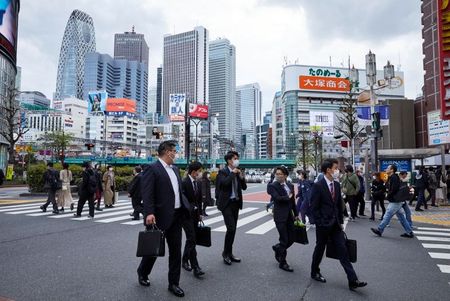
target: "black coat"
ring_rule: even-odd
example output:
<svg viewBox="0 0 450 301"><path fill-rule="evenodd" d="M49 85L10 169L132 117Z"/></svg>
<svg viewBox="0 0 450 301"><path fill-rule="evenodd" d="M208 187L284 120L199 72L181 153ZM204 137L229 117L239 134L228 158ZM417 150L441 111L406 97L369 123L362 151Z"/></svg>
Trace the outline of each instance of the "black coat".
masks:
<svg viewBox="0 0 450 301"><path fill-rule="evenodd" d="M168 229L172 223L175 211L175 196L169 176L162 163L158 160L157 162L153 163L143 172L141 180L141 191L144 208L144 223L147 216L151 214L155 215L157 225L159 229L164 230ZM179 171L177 167L172 167L177 177L179 185L178 185L181 207L190 212L191 207L187 199L183 196L181 184L182 182Z"/></svg>
<svg viewBox="0 0 450 301"><path fill-rule="evenodd" d="M273 215L275 222L284 222L288 221L289 217L293 215L298 217L298 214L295 202L295 195L294 186L290 183L285 183L288 187L292 194L292 197L289 197L286 191L282 185L279 182L275 181L268 185L267 190L271 197L274 202Z"/></svg>
<svg viewBox="0 0 450 301"><path fill-rule="evenodd" d="M220 170L218 174L216 182L217 200L217 208L222 211L229 205L230 201L230 197L232 194L232 183L237 177L238 189L237 187L239 202L239 208L242 209L243 200L242 199L242 190L247 190L247 185L245 179L246 178L242 179L237 175L229 170L228 166Z"/></svg>
<svg viewBox="0 0 450 301"><path fill-rule="evenodd" d="M339 224L343 224L343 218L344 202L342 201L340 185L339 182L334 181L335 196L335 200L334 202L326 181L324 177L323 179L314 184L312 188L311 197L311 212L313 216L316 226L326 227L330 227L337 223Z"/></svg>
<svg viewBox="0 0 450 301"><path fill-rule="evenodd" d="M398 195L400 188L400 184L401 182L399 176L396 174L394 174L389 177L387 185L387 200L390 202L398 202L405 201L405 199L400 199Z"/></svg>
<svg viewBox="0 0 450 301"><path fill-rule="evenodd" d="M134 177L130 183L128 188L128 192L132 199L132 200L136 201L140 201L142 199L141 186L142 173L138 173L138 174L134 176Z"/></svg>
<svg viewBox="0 0 450 301"><path fill-rule="evenodd" d="M190 204L192 209L191 214L192 214L194 218L198 218L199 214L200 216L202 212L201 188L201 184L198 180L197 183L197 193L194 192L193 184L189 176L188 176L183 179L182 186L182 190L185 197L186 197Z"/></svg>

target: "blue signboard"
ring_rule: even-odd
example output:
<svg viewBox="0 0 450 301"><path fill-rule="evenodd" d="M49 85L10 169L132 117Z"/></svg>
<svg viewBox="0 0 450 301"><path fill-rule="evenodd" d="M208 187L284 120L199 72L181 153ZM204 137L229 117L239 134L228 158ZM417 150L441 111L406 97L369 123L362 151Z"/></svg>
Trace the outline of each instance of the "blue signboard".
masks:
<svg viewBox="0 0 450 301"><path fill-rule="evenodd" d="M382 171L386 170L388 166L394 164L397 166L397 170L400 171L405 171L412 172L412 169L411 160L407 159L386 159L384 160L380 160L380 170Z"/></svg>

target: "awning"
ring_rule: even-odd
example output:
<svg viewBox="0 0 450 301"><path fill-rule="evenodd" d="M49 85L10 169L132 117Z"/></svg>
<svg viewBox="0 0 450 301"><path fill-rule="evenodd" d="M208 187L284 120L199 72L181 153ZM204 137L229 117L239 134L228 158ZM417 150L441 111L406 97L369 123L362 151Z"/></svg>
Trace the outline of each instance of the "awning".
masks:
<svg viewBox="0 0 450 301"><path fill-rule="evenodd" d="M378 155L379 159L424 159L433 156L442 154L440 148L419 148L417 149L384 149L378 151Z"/></svg>

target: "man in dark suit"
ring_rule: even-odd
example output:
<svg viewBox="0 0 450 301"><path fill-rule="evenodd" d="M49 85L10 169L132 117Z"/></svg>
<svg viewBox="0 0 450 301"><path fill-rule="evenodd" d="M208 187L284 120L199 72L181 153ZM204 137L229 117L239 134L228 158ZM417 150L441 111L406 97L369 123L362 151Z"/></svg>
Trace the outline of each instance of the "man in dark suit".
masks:
<svg viewBox="0 0 450 301"><path fill-rule="evenodd" d="M158 152L159 160L149 166L145 169L141 179L142 185L141 190L144 209L144 225L148 226L156 224L158 228L164 231L169 250L169 271L168 276L169 284L168 288L170 292L179 297L184 297L184 291L179 287L179 283L181 267L182 223L190 211L190 204L182 194L181 179L178 169L173 165L176 155L176 141L164 141L159 145ZM151 286L148 277L157 258L147 256L142 259L137 271L139 283L144 286Z"/></svg>
<svg viewBox="0 0 450 301"><path fill-rule="evenodd" d="M349 260L348 252L345 243L345 239L343 229L343 218L344 204L341 197L340 183L334 180L339 178L338 161L334 159L327 159L322 163L321 170L325 177L314 184L312 190L311 209L316 225L316 243L311 268L311 277L315 280L325 283L325 278L321 275L319 266L328 241L331 239L337 249L340 262L344 269L347 275L349 287L352 291L357 288L366 286L367 282L360 282Z"/></svg>
<svg viewBox="0 0 450 301"><path fill-rule="evenodd" d="M224 249L222 255L225 264L230 265L234 262L239 262L242 260L233 255L233 244L235 236L239 211L242 207L243 203L242 196L242 191L247 189L244 173L239 168L239 156L237 152L233 151L229 151L224 158L227 166L219 171L216 182L217 182L216 193L217 191L217 207L222 213L227 230L225 236Z"/></svg>
<svg viewBox="0 0 450 301"><path fill-rule="evenodd" d="M185 232L186 238L186 242L182 260L182 267L187 271L193 271L195 277L199 277L205 274L204 273L198 264L196 248L196 238L195 229L202 218L201 185L198 180L201 178L201 174L202 164L198 162L194 162L188 165L188 174L182 182L182 191L190 203L192 210L189 218L185 218L182 225Z"/></svg>

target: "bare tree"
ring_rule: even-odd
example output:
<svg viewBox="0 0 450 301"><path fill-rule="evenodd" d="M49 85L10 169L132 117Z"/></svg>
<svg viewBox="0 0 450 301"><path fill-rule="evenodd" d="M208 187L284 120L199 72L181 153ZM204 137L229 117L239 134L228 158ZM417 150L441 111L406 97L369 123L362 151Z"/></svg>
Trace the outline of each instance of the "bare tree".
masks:
<svg viewBox="0 0 450 301"><path fill-rule="evenodd" d="M63 131L54 131L56 132L51 132L46 134L44 137L46 141L49 141L51 147L53 148L54 152L59 158L62 164L64 163L65 155L65 153L68 147L71 143L75 136L71 133L66 133Z"/></svg>

